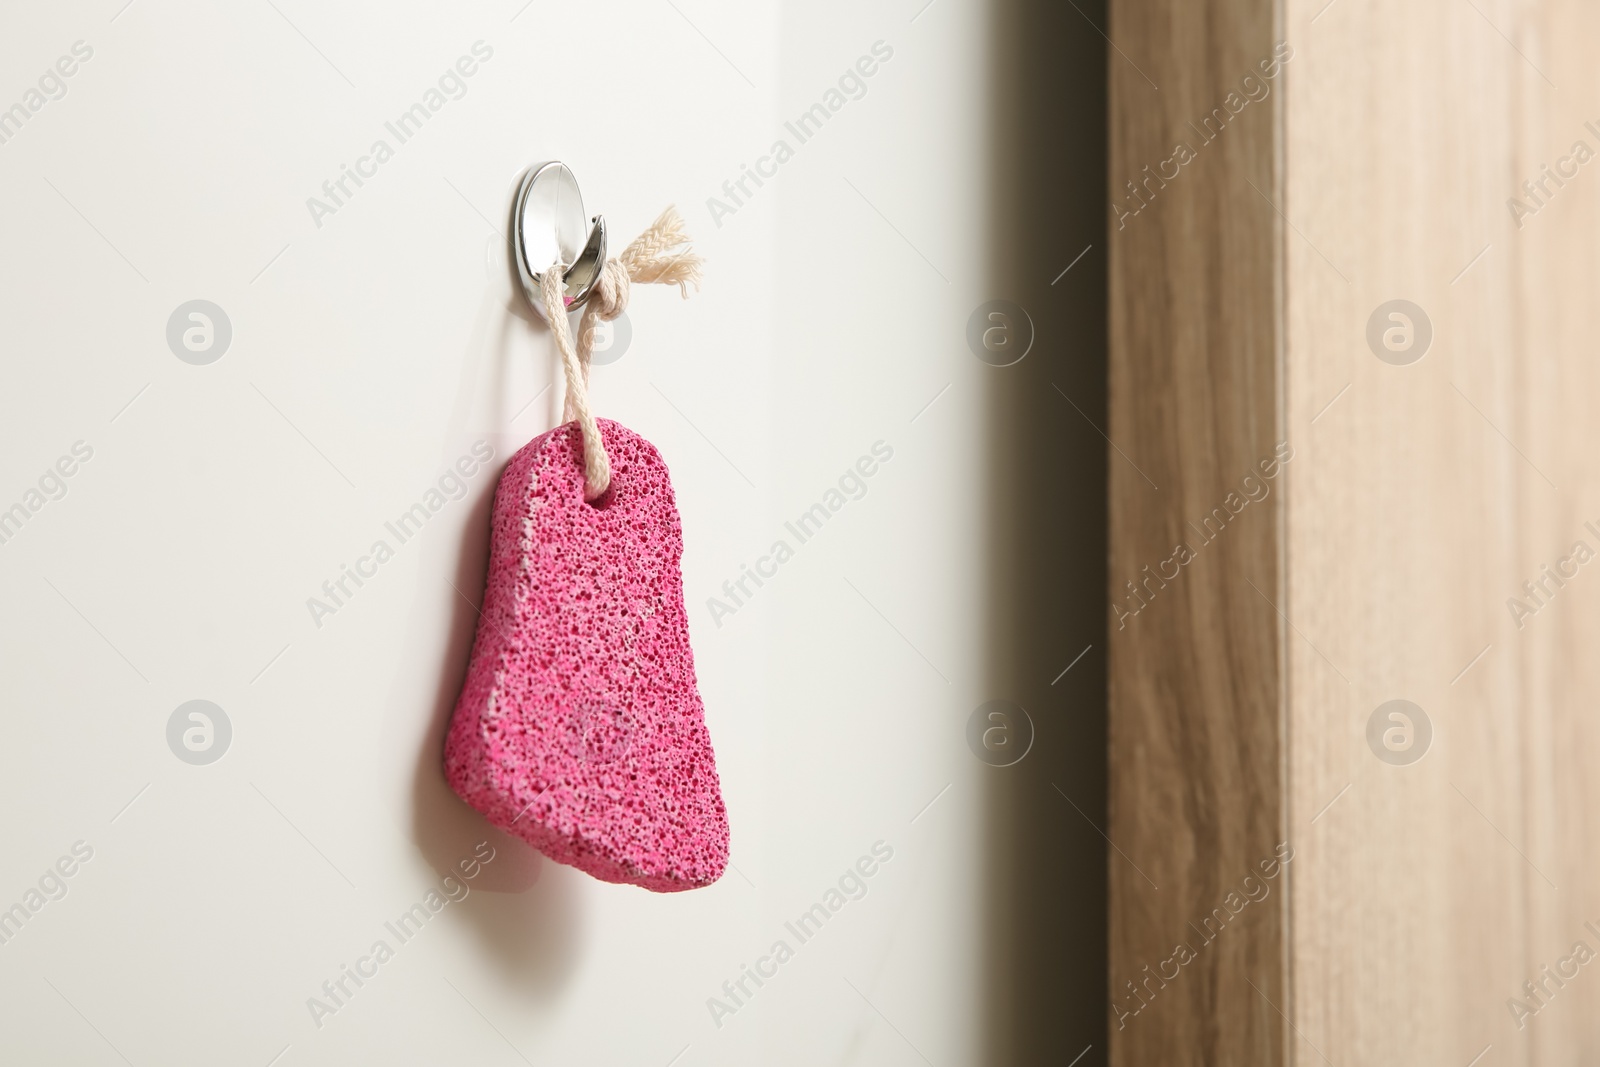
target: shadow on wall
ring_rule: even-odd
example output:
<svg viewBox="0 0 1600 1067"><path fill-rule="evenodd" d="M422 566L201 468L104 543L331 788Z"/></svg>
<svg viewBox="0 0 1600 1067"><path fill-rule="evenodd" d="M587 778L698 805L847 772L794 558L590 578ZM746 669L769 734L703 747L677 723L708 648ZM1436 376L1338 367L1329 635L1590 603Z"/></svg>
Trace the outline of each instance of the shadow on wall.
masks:
<svg viewBox="0 0 1600 1067"><path fill-rule="evenodd" d="M1025 707L1035 726L1034 748L1015 766L991 769L985 816L988 862L984 1039L988 1063L1006 1065L1069 1064L1084 1067L1107 1063L1107 844L1100 832L1106 826L1107 446L1099 431L1106 425L1107 75L1105 0L993 0L990 67L996 74L990 128L989 295L1023 307L1033 324L1034 344L1021 363L993 369L988 395L989 445L987 667L990 693Z"/></svg>
<svg viewBox="0 0 1600 1067"><path fill-rule="evenodd" d="M572 879L581 875L548 862L530 846L493 826L452 792L443 773L443 743L461 686L479 618L474 606L459 595L453 599L450 633L426 734L418 750L413 785L413 833L426 861L441 875L450 873L464 856L474 855L476 843L487 842L495 858L483 865L460 912L479 937L485 959L498 970L506 984L548 998L558 993L574 963L577 901ZM468 596L481 597L485 579L492 492L480 497L457 545L450 546L459 562L451 583ZM505 463L499 458L491 466L496 479Z"/></svg>
<svg viewBox="0 0 1600 1067"><path fill-rule="evenodd" d="M424 568L423 573L448 573L454 594L449 601L448 644L440 657L431 627L421 628L422 640L413 639L415 654L439 659L438 680L424 734L417 748L412 790L412 832L424 859L442 877L485 841L495 859L483 864L460 913L479 938L485 960L498 971L506 984L547 1000L558 995L577 960L578 894L574 881L586 876L549 862L528 844L491 825L452 791L444 776L443 742L462 686L479 619L477 605L484 595L494 488L520 438L498 440L495 457L486 467L487 483L479 485L459 541L429 551L437 565ZM493 382L493 393L504 394L515 334L530 327L545 337L544 325L524 301L510 246L506 247L506 283L485 295L476 327L484 335L467 346L469 352L488 350L488 360L465 360L450 425L465 428L471 417L471 398L482 391L480 377ZM508 190L505 233L513 233L511 195Z"/></svg>

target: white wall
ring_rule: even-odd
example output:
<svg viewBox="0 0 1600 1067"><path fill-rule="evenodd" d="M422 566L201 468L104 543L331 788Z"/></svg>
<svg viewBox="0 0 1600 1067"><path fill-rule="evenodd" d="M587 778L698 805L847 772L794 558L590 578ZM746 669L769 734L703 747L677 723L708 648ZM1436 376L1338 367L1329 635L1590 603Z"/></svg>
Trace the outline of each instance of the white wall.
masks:
<svg viewBox="0 0 1600 1067"><path fill-rule="evenodd" d="M18 101L79 40L94 52L0 150L1 509L18 502L80 440L94 453L0 550L4 745L0 747L0 907L23 902L58 856L94 853L0 950L0 1062L74 1064L939 1064L978 1062L979 766L962 740L967 713L983 701L977 590L980 365L962 342L967 314L981 299L982 6L974 0L746 5L720 0L450 5L96 0L92 5L12 5L0 37L0 108ZM513 290L500 236L519 169L547 157L567 160L621 245L671 201L681 205L710 268L695 298L635 288L630 351L594 373L596 407L656 442L672 467L686 534L685 581L699 674L731 819L735 870L708 890L668 897L596 882L493 832L443 786L438 746L474 625L481 585L493 475L485 472L319 628L305 604L479 438L503 459L559 416L552 346ZM716 624L705 603L881 439L895 458L737 614ZM486 838L498 852L482 875L318 1027L306 1001L387 933L383 927ZM776 139L880 39L894 57L736 213L714 222L705 202ZM811 943L797 946L784 927L880 839L895 855ZM224 708L234 733L223 759L192 767L167 747L168 716L192 698ZM164 335L174 308L199 297L224 309L232 344L208 366L179 361ZM494 55L406 145L383 129L480 39ZM782 937L797 953L738 1013L714 1026L706 1000ZM336 213L314 222L305 201L382 137L397 151Z"/></svg>

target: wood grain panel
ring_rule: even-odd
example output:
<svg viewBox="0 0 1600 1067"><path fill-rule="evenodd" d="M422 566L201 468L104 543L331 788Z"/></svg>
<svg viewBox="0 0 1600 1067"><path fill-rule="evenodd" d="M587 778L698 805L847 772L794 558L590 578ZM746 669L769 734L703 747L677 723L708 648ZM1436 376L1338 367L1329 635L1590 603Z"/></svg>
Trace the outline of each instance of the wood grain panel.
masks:
<svg viewBox="0 0 1600 1067"><path fill-rule="evenodd" d="M1257 465L1276 463L1280 385L1280 259L1276 119L1282 71L1267 81L1257 66L1274 58L1272 5L1258 0L1115 0L1111 20L1110 427L1111 440L1110 827L1112 1061L1128 1064L1282 1063L1287 1009L1285 871L1274 865L1285 817L1280 537L1280 467L1266 480Z"/></svg>
<svg viewBox="0 0 1600 1067"><path fill-rule="evenodd" d="M1582 540L1599 552L1595 480L1595 249L1600 162L1546 186L1538 212L1514 221L1508 199L1531 200L1518 188L1581 141L1600 151L1593 55L1600 30L1592 5L1569 1L1390 4L1345 0L1321 16L1316 1L1291 4L1289 26L1300 53L1290 77L1285 131L1288 214L1300 231L1286 237L1288 425L1300 452L1289 478L1287 539L1290 635L1291 831L1301 846L1294 886L1293 978L1300 1062L1399 1063L1570 1064L1594 1062L1600 1050L1600 968L1579 967L1530 1017L1510 1005L1581 941L1600 953L1591 828L1597 792L1585 782L1600 750L1592 720L1600 679L1594 663L1600 568L1580 567L1534 616L1515 620L1506 603ZM1419 762L1397 767L1377 759L1364 737L1373 710L1394 697L1416 702L1432 722L1433 742ZM1432 323L1433 343L1419 361L1398 367L1377 358L1364 337L1372 311L1394 298L1414 301Z"/></svg>
<svg viewBox="0 0 1600 1067"><path fill-rule="evenodd" d="M1110 139L1113 192L1202 131L1193 126L1282 35L1293 50L1265 98L1248 103L1133 215L1111 218L1111 596L1118 601L1182 540L1196 555L1111 632L1111 990L1114 999L1281 840L1294 859L1177 973L1111 1029L1114 1063L1578 1064L1600 1057L1600 942L1600 865L1595 858L1600 681L1600 420L1596 420L1600 205L1600 12L1575 0L1290 1L1280 18L1270 0L1199 5L1113 0ZM1201 520L1278 441L1292 459L1212 538ZM1382 740L1390 700L1412 701L1432 731Z"/></svg>

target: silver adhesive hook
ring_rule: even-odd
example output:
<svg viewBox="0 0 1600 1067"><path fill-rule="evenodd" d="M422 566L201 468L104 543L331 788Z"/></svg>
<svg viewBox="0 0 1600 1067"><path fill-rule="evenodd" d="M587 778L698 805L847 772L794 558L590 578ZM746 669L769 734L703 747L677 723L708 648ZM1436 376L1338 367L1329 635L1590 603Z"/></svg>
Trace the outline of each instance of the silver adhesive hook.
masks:
<svg viewBox="0 0 1600 1067"><path fill-rule="evenodd" d="M533 165L525 173L516 193L512 238L519 277L528 301L542 319L546 315L541 290L542 272L555 262L563 264L565 297L568 310L576 310L586 303L601 272L606 256L606 234L603 216L594 216L591 225L586 224L581 193L571 169L557 160Z"/></svg>

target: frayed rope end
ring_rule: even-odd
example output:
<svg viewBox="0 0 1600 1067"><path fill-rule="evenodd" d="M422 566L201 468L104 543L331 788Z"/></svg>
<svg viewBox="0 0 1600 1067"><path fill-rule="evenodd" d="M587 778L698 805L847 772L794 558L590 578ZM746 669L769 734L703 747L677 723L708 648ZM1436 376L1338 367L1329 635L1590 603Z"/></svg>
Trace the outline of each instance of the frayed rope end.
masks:
<svg viewBox="0 0 1600 1067"><path fill-rule="evenodd" d="M678 285L682 297L688 298L688 286L692 285L698 290L702 277L703 258L692 250L682 217L675 206L668 206L648 229L632 242L618 258L635 283Z"/></svg>

